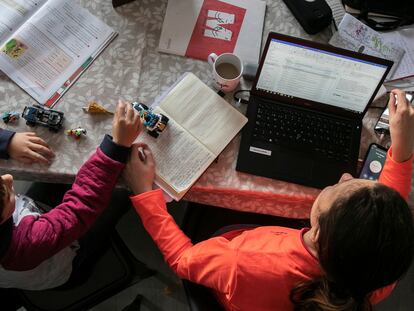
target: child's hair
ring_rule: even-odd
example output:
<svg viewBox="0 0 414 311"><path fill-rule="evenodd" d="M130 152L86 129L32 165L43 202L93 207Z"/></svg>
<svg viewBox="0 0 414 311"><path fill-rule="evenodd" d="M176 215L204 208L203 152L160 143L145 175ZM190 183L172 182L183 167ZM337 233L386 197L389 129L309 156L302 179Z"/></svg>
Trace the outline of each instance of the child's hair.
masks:
<svg viewBox="0 0 414 311"><path fill-rule="evenodd" d="M401 278L408 269L412 261L414 253L414 231L412 214L406 202L399 193L378 183L371 187L365 187L357 190L350 195L338 199L329 210L321 215L318 222L319 226L319 235L317 245L317 249L320 265L324 273L322 277L305 283L299 284L291 291L290 296L296 310L349 310L358 311L373 310L370 301L370 293L377 289L391 284Z"/></svg>
<svg viewBox="0 0 414 311"><path fill-rule="evenodd" d="M2 178L0 176L0 224L3 220L2 218L4 207L4 202L6 194L5 187L4 183Z"/></svg>

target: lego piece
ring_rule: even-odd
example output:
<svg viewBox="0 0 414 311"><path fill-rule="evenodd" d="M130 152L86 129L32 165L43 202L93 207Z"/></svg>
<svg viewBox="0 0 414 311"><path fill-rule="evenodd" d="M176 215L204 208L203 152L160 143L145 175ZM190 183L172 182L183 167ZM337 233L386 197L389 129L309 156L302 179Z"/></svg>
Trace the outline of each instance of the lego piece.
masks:
<svg viewBox="0 0 414 311"><path fill-rule="evenodd" d="M164 130L168 123L169 118L162 114L157 114L152 112L152 110L142 103L135 102L131 105L139 112L141 120L144 122L144 126L148 129L148 134L156 138L158 137L160 133Z"/></svg>
<svg viewBox="0 0 414 311"><path fill-rule="evenodd" d="M4 122L4 123L8 124L9 123L15 123L20 117L20 113L18 112L5 112L2 114L2 118Z"/></svg>
<svg viewBox="0 0 414 311"><path fill-rule="evenodd" d="M64 116L64 113L54 110L45 108L39 105L34 105L32 106L26 106L23 111L22 116L25 119L28 126L34 126L39 124L46 127L51 131L56 132L62 128Z"/></svg>
<svg viewBox="0 0 414 311"><path fill-rule="evenodd" d="M83 110L88 113L95 114L109 114L113 115L114 113L109 111L96 102L94 101L90 101L87 107L82 107Z"/></svg>
<svg viewBox="0 0 414 311"><path fill-rule="evenodd" d="M66 132L68 136L72 136L73 137L77 140L83 135L86 135L87 133L86 129L79 127L79 128L67 130Z"/></svg>

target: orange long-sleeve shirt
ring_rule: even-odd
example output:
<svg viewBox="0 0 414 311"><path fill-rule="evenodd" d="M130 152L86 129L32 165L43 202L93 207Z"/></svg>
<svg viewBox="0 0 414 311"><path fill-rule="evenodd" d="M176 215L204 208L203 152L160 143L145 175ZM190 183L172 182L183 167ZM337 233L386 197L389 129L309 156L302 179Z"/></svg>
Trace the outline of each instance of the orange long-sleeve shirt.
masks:
<svg viewBox="0 0 414 311"><path fill-rule="evenodd" d="M167 211L161 190L159 189L131 197L134 206L141 218L146 229L160 249L167 262L179 277L209 287L216 291L217 296L226 310L248 310L252 311L267 310L294 310L289 298L289 294L292 288L299 282L307 281L319 277L322 273L317 259L307 249L303 241L302 236L306 229L298 230L275 226L266 226L244 231L239 235L229 240L222 236L212 238L194 245L186 235L181 231ZM400 192L403 197L407 199L410 187L412 159L403 163L393 161L389 152L380 181ZM394 285L373 292L371 302L376 303L388 296L393 289Z"/></svg>

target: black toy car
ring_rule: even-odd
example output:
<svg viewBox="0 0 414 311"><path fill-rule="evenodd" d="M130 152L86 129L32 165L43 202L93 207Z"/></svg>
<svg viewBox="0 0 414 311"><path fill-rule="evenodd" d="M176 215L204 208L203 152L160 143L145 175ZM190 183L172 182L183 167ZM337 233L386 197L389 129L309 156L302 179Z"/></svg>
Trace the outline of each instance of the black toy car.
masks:
<svg viewBox="0 0 414 311"><path fill-rule="evenodd" d="M62 128L63 123L64 113L58 111L45 108L39 105L35 105L31 106L26 106L21 116L25 119L28 126L34 126L38 124L42 125L46 127L51 131L56 132Z"/></svg>

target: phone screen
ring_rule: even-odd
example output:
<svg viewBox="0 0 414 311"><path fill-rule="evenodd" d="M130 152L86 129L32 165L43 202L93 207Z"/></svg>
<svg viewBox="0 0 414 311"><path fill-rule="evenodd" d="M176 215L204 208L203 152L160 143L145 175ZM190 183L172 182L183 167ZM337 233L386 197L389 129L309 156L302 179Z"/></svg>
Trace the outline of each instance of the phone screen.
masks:
<svg viewBox="0 0 414 311"><path fill-rule="evenodd" d="M371 144L368 150L363 167L360 174L360 178L372 180L378 180L379 177L384 165L386 157L387 150L380 146L376 144Z"/></svg>

